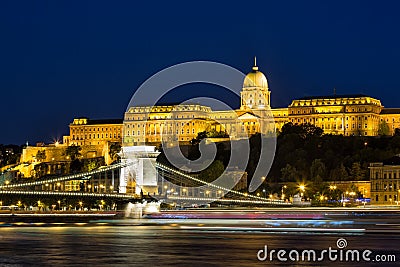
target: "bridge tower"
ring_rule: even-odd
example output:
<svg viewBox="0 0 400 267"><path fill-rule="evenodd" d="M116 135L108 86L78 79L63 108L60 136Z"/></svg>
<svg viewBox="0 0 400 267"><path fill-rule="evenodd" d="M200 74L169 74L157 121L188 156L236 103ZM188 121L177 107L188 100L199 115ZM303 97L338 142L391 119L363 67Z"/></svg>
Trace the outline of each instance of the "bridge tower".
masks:
<svg viewBox="0 0 400 267"><path fill-rule="evenodd" d="M155 146L123 146L120 154L121 158L121 163L127 163L128 166L121 168L120 179L119 193L123 193L146 194L158 194L157 175L155 164L156 164L156 159L160 152L155 151Z"/></svg>

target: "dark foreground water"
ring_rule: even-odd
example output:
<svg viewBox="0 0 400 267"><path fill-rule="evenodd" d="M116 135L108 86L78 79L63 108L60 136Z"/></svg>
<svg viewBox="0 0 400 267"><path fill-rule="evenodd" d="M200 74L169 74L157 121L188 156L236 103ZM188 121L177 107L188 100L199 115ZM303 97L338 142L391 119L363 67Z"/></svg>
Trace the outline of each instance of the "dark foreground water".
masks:
<svg viewBox="0 0 400 267"><path fill-rule="evenodd" d="M262 266L269 265L334 266L379 266L400 265L400 234L387 234L311 233L282 232L276 233L249 230L209 229L203 229L202 225L186 228L175 224L155 226L98 226L26 227L0 227L0 266L7 266ZM368 249L374 252L370 257L373 261L376 255L395 255L397 263L359 262L332 262L326 259L322 262L311 262L307 261L297 262L289 261L284 263L275 258L272 262L268 260L262 262L257 259L257 252L267 244L269 250L274 249L296 250L300 251L305 249L319 252L330 247L337 249L337 238L345 238L347 243L346 249L357 249L361 251Z"/></svg>

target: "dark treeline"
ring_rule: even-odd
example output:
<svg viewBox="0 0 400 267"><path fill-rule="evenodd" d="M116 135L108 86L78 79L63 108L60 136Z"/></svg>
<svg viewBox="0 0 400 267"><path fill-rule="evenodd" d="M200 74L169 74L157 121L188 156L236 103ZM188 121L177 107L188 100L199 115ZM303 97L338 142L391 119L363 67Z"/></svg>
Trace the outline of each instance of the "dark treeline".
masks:
<svg viewBox="0 0 400 267"><path fill-rule="evenodd" d="M282 129L277 138L277 144L276 153L273 165L270 172L267 177L269 182L289 182L308 181L315 182L330 181L369 180L368 164L372 162L381 162L400 153L400 137L397 133L395 136L379 136L375 137L355 136L329 135L323 135L323 130L310 124L295 125L288 123ZM254 170L251 168L252 162L249 163L248 172L250 175ZM260 140L260 136L253 136L252 139ZM257 144L252 149L257 149ZM253 143L258 143L253 140Z"/></svg>
<svg viewBox="0 0 400 267"><path fill-rule="evenodd" d="M400 132L396 131L395 136L378 136L374 137L358 136L324 135L321 128L308 124L295 125L289 123L284 125L277 137L277 146L273 164L269 173L265 174L267 183L308 182L313 182L317 184L330 181L346 181L369 180L369 175L368 167L370 162L381 162L400 153ZM213 164L205 174L213 173L212 177L208 177L208 181L215 179L221 171L221 163L226 167L231 154L229 144L218 142L216 159L217 164ZM246 170L250 181L258 164L261 146L261 134L255 134L250 139L250 158ZM202 133L194 140L189 148L188 159L193 160L201 156L198 147L200 140L208 137L207 133ZM167 164L169 164L162 152L158 160Z"/></svg>

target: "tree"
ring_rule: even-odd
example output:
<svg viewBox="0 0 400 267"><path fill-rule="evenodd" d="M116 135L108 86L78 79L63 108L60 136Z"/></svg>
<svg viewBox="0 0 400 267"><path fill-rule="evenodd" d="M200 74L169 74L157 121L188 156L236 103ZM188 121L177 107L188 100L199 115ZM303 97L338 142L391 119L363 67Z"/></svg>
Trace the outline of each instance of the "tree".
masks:
<svg viewBox="0 0 400 267"><path fill-rule="evenodd" d="M340 165L335 168L331 170L330 176L330 180L335 181L344 181L348 180L348 172L342 162Z"/></svg>
<svg viewBox="0 0 400 267"><path fill-rule="evenodd" d="M224 131L221 131L219 132L214 129L210 130L212 131L207 132L207 137L210 138L226 138L230 136Z"/></svg>
<svg viewBox="0 0 400 267"><path fill-rule="evenodd" d="M284 136L290 134L295 134L299 136L303 139L305 139L311 137L319 137L323 134L323 130L320 128L314 125L309 123L301 124L294 124L290 122L283 125L280 136Z"/></svg>
<svg viewBox="0 0 400 267"><path fill-rule="evenodd" d="M351 178L356 181L363 180L365 177L365 171L361 168L361 164L358 162L354 162L352 165L350 172Z"/></svg>
<svg viewBox="0 0 400 267"><path fill-rule="evenodd" d="M70 168L70 172L72 173L76 173L81 171L84 166L83 162L78 159L75 159L71 161Z"/></svg>
<svg viewBox="0 0 400 267"><path fill-rule="evenodd" d="M285 164L287 165L283 168L281 170L282 177L285 182L293 182L297 180L299 175L297 169L289 164Z"/></svg>
<svg viewBox="0 0 400 267"><path fill-rule="evenodd" d="M223 131L219 132L214 129L213 129L209 131L198 132L197 137L192 139L190 142L193 145L198 145L201 141L202 140L206 138L226 138L230 136L225 132Z"/></svg>
<svg viewBox="0 0 400 267"><path fill-rule="evenodd" d="M46 151L44 150L39 150L38 152L37 150L36 157L37 161L40 161L38 162L45 160L46 158Z"/></svg>
<svg viewBox="0 0 400 267"><path fill-rule="evenodd" d="M84 167L83 165L84 171L88 171L89 172L99 167L98 160L97 162L94 158L93 160L86 160L84 163Z"/></svg>
<svg viewBox="0 0 400 267"><path fill-rule="evenodd" d="M118 154L121 150L121 144L119 143L112 143L109 148L109 154L110 158L114 161L119 160L120 156Z"/></svg>
<svg viewBox="0 0 400 267"><path fill-rule="evenodd" d="M223 163L219 160L215 160L213 163L204 170L200 172L199 177L202 180L207 182L211 182L218 178L224 171L224 167Z"/></svg>
<svg viewBox="0 0 400 267"><path fill-rule="evenodd" d="M64 154L67 156L73 161L80 156L81 156L80 150L81 152L82 148L80 146L74 145L72 145L67 147Z"/></svg>
<svg viewBox="0 0 400 267"><path fill-rule="evenodd" d="M202 131L204 132L199 132L197 135L197 137L192 139L190 142L191 144L195 146L199 144L201 141L202 140L206 138L207 138L207 131Z"/></svg>
<svg viewBox="0 0 400 267"><path fill-rule="evenodd" d="M378 135L383 136L388 136L390 133L390 129L387 123L385 122L387 121L382 121L379 123L378 130Z"/></svg>
<svg viewBox="0 0 400 267"><path fill-rule="evenodd" d="M315 183L320 183L324 180L325 176L326 170L325 164L323 163L321 159L315 159L312 163L310 168L311 180Z"/></svg>

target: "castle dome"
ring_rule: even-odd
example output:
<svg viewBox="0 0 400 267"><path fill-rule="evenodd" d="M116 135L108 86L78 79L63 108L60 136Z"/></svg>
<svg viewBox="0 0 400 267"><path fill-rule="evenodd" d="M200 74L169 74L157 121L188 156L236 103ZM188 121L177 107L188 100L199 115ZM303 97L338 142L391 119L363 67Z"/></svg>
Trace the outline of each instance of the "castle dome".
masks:
<svg viewBox="0 0 400 267"><path fill-rule="evenodd" d="M258 70L258 68L256 64L256 57L255 59L254 66L252 67L252 71L246 75L246 76L243 83L243 89L250 88L258 87L259 88L263 88L267 90L268 90L268 84L267 80L265 76L262 72Z"/></svg>

